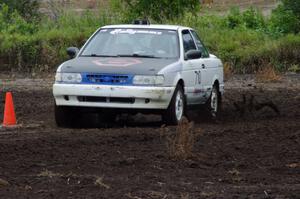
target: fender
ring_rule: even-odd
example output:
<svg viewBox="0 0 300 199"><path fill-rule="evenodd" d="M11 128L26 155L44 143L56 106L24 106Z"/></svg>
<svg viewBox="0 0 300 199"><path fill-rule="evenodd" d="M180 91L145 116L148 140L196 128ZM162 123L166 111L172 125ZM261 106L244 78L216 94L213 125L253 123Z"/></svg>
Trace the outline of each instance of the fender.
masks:
<svg viewBox="0 0 300 199"><path fill-rule="evenodd" d="M173 86L175 87L180 79L182 79L181 71L182 71L183 66L181 62L179 61L176 62L171 64L165 67L158 72L158 74L163 75L164 75L165 79L165 86Z"/></svg>
<svg viewBox="0 0 300 199"><path fill-rule="evenodd" d="M220 76L217 74L215 74L212 79L211 86L212 88L214 84L217 80L218 81L220 85L220 80L219 82Z"/></svg>
<svg viewBox="0 0 300 199"><path fill-rule="evenodd" d="M219 74L215 74L212 80L211 85L212 87L216 81L219 83L219 90L223 96L224 92L224 84L223 79Z"/></svg>

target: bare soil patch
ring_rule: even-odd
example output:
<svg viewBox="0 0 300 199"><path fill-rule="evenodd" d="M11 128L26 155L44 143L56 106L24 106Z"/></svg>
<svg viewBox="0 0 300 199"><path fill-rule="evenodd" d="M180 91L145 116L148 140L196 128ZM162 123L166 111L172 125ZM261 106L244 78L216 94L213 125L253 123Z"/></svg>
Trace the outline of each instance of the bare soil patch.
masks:
<svg viewBox="0 0 300 199"><path fill-rule="evenodd" d="M27 79L9 80L1 79L1 94L0 101L3 101L4 91L9 90L13 92L17 115L20 127L13 129L6 129L0 128L0 198L136 198L173 198L300 198L300 77L296 75L282 77L281 82L269 83L257 83L252 76L234 76L226 84L226 93L224 97L224 109L222 119L216 123L207 122L196 110L189 113L190 117L194 122L194 131L201 130L201 134L195 137L192 157L185 160L172 159L169 155L163 128L157 117L140 115L125 121L121 120L107 127L93 124L77 129L64 129L55 127L53 119L53 100L51 92L51 79ZM248 100L253 95L257 104L271 101L279 109L280 115L269 107L264 107L258 110L249 108L250 104L246 103L245 112L242 116L233 103L242 104L244 94ZM0 103L0 119L2 120L3 103ZM175 131L175 127L167 127L171 130Z"/></svg>

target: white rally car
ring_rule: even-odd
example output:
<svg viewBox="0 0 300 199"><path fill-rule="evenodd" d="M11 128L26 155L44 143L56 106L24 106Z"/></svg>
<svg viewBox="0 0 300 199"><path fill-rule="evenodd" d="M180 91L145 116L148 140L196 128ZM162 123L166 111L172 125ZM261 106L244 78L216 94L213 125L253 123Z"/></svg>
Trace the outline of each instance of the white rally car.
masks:
<svg viewBox="0 0 300 199"><path fill-rule="evenodd" d="M168 124L176 125L185 115L187 108L199 105L205 105L211 117L216 117L220 110L221 98L224 91L223 72L223 66L221 60L214 55L210 54L195 31L188 27L165 25L135 24L131 25L112 25L102 27L95 32L80 50L74 47L68 48L68 54L72 59L63 63L58 67L53 88L53 93L55 100L55 118L58 126L65 126L74 123L81 113L88 111L94 111L111 120L115 119L116 115L120 113L134 113L145 112L161 114L164 121Z"/></svg>

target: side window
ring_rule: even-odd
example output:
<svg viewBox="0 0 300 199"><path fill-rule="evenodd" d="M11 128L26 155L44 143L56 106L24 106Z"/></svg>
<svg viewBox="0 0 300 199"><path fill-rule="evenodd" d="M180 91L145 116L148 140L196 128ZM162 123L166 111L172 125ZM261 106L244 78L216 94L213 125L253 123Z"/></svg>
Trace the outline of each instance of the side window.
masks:
<svg viewBox="0 0 300 199"><path fill-rule="evenodd" d="M197 47L197 49L201 51L202 53L202 57L206 58L210 56L209 55L208 51L201 41L200 38L194 30L191 30L191 32L195 40Z"/></svg>
<svg viewBox="0 0 300 199"><path fill-rule="evenodd" d="M195 50L197 49L193 39L192 36L188 30L183 30L182 33L183 43L184 51L185 53L189 51L190 50Z"/></svg>

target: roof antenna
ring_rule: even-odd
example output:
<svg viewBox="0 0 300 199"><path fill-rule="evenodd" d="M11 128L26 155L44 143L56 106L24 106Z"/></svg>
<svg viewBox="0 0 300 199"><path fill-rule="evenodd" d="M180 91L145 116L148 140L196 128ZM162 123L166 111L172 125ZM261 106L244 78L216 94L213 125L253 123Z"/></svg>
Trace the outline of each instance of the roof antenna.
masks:
<svg viewBox="0 0 300 199"><path fill-rule="evenodd" d="M150 25L151 24L149 20L147 19L141 19L143 20L139 19L137 19L133 21L132 24L137 25Z"/></svg>

